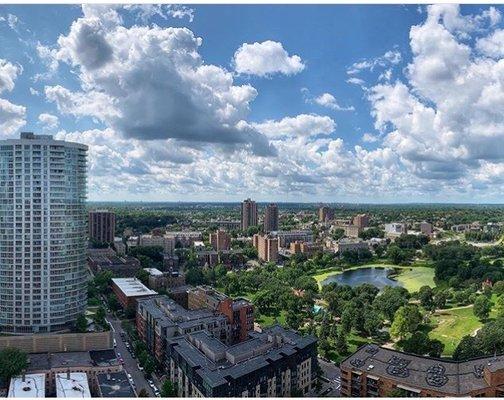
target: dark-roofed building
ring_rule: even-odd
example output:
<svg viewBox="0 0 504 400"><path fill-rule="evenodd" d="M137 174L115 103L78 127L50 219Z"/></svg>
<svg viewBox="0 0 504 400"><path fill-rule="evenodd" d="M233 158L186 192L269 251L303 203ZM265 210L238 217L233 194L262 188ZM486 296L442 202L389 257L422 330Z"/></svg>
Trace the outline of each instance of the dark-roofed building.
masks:
<svg viewBox="0 0 504 400"><path fill-rule="evenodd" d="M119 371L121 372L102 373L97 375L98 396L108 398L121 397L119 398L137 397L135 392L132 387L128 379L125 371Z"/></svg>
<svg viewBox="0 0 504 400"><path fill-rule="evenodd" d="M341 363L341 395L347 397L387 397L390 392L395 389L400 389L404 391L405 397L454 397L459 396L482 397L504 397L504 356L486 357L465 361L456 361L445 359L438 359L401 352L369 344L361 347Z"/></svg>
<svg viewBox="0 0 504 400"><path fill-rule="evenodd" d="M43 373L46 377L46 387L47 393L55 393L56 375L60 373L80 373L78 372L86 373L90 384L91 391L95 393L97 388L96 381L97 374L104 373L117 372L122 370L122 365L120 364L114 351L115 350L104 350L84 352L32 353L28 355L28 364L27 373Z"/></svg>
<svg viewBox="0 0 504 400"><path fill-rule="evenodd" d="M196 332L180 337L174 337L167 341L167 360L169 379L177 385L179 397L289 397L297 392L305 394L311 389L316 377L317 355L316 347L317 339L312 336L302 336L295 332L276 325L261 332L250 332L249 339L236 345L228 346L205 331Z"/></svg>
<svg viewBox="0 0 504 400"><path fill-rule="evenodd" d="M96 273L104 271L111 271L115 277L123 278L134 277L135 275L141 267L140 261L134 257L126 255L119 255L109 248L107 249L88 249L88 266Z"/></svg>

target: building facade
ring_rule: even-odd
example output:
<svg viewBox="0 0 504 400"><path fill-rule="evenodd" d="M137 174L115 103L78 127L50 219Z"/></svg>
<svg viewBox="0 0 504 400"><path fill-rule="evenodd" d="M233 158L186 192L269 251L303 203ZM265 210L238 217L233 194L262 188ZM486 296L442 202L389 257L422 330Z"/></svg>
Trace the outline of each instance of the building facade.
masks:
<svg viewBox="0 0 504 400"><path fill-rule="evenodd" d="M258 255L259 260L267 262L276 262L279 258L279 239L271 235L265 235L255 234L253 237L253 246L257 249Z"/></svg>
<svg viewBox="0 0 504 400"><path fill-rule="evenodd" d="M369 344L361 347L341 363L341 396L346 397L388 397L391 392L399 389L403 397L504 397L504 356L492 356L463 361L431 358L397 351Z"/></svg>
<svg viewBox="0 0 504 400"><path fill-rule="evenodd" d="M251 226L258 226L258 219L257 206L256 202L249 199L247 199L242 202L241 207L241 230L247 230Z"/></svg>
<svg viewBox="0 0 504 400"><path fill-rule="evenodd" d="M291 397L297 395L306 395L315 384L317 365L316 338L309 336L301 336L295 332L276 325L261 332L251 331L247 341L231 346L226 345L204 331L197 332L181 337L174 337L168 341L167 352L168 378L177 385L178 397Z"/></svg>
<svg viewBox="0 0 504 400"><path fill-rule="evenodd" d="M209 238L212 248L217 251L228 250L230 250L231 244L231 239L230 235L226 232L222 230L218 230L214 233L209 234Z"/></svg>
<svg viewBox="0 0 504 400"><path fill-rule="evenodd" d="M318 216L319 222L323 222L321 223L327 222L333 219L334 217L334 213L332 209L330 207L326 206L323 206L319 208L318 212Z"/></svg>
<svg viewBox="0 0 504 400"><path fill-rule="evenodd" d="M270 204L265 207L264 221L264 232L268 233L272 231L278 231L279 227L279 217L278 206L275 204Z"/></svg>
<svg viewBox="0 0 504 400"><path fill-rule="evenodd" d="M355 225L362 229L369 226L369 219L370 221L369 215L365 214L359 214L353 217L353 225Z"/></svg>
<svg viewBox="0 0 504 400"><path fill-rule="evenodd" d="M237 343L246 339L249 332L254 329L254 308L251 302L244 299L234 299L217 291L211 287L207 286L200 286L188 289L188 309L192 310L205 309L226 315L231 328L229 341L232 343Z"/></svg>
<svg viewBox="0 0 504 400"><path fill-rule="evenodd" d="M47 135L35 135L31 133L21 133L20 139L0 140L0 331L15 333L31 333L57 331L66 328L74 322L79 314L84 313L87 302L86 261L87 214L86 209L86 160L87 146L53 139Z"/></svg>
<svg viewBox="0 0 504 400"><path fill-rule="evenodd" d="M90 241L95 241L101 243L108 243L110 244L114 242L115 232L115 213L111 212L107 210L95 210L89 212L88 219L88 233Z"/></svg>

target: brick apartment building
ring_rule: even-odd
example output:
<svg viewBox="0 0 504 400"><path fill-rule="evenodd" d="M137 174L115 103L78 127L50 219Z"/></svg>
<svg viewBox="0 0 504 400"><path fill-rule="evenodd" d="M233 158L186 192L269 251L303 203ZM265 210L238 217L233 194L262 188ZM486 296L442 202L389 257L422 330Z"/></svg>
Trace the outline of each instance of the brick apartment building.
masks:
<svg viewBox="0 0 504 400"><path fill-rule="evenodd" d="M215 251L230 250L231 244L231 238L229 234L223 230L217 230L215 233L211 233L209 236L210 243L212 247Z"/></svg>
<svg viewBox="0 0 504 400"><path fill-rule="evenodd" d="M279 239L270 235L265 235L255 234L253 237L253 244L258 252L258 256L259 260L267 262L277 262L278 258Z"/></svg>
<svg viewBox="0 0 504 400"><path fill-rule="evenodd" d="M188 290L188 307L190 310L205 309L211 310L223 314L227 317L231 327L230 340L233 344L246 339L249 331L253 330L254 326L254 307L250 302L244 299L233 299L223 294L208 286L199 286Z"/></svg>
<svg viewBox="0 0 504 400"><path fill-rule="evenodd" d="M88 218L89 239L101 243L113 243L115 235L115 214L107 210L97 210L93 211L89 211Z"/></svg>
<svg viewBox="0 0 504 400"><path fill-rule="evenodd" d="M431 358L397 351L370 344L361 347L353 354L340 363L341 375L341 396L346 397L387 397L392 390L399 389L403 391L405 397L504 397L504 356L495 356L485 357L464 361Z"/></svg>

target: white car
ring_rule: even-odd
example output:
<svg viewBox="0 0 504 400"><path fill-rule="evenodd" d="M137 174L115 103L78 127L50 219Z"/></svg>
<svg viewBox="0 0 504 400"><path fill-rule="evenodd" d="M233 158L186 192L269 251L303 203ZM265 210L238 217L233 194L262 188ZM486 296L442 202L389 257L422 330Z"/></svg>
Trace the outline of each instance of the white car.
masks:
<svg viewBox="0 0 504 400"><path fill-rule="evenodd" d="M139 370L139 371L143 371L145 369L139 364L137 364L137 366Z"/></svg>
<svg viewBox="0 0 504 400"><path fill-rule="evenodd" d="M115 337L113 340L113 347L117 347L117 343Z"/></svg>

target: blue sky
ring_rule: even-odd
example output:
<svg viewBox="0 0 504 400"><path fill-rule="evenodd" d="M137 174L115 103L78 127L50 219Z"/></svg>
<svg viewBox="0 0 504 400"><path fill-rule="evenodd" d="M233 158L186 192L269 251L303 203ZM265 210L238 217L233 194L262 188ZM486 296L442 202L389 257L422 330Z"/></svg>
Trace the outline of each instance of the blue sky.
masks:
<svg viewBox="0 0 504 400"><path fill-rule="evenodd" d="M0 137L14 137L22 130L54 134L57 138L88 143L90 172L89 198L93 200L189 200L236 201L243 197L282 201L429 202L502 202L504 114L504 93L504 36L501 6L331 5L235 5L133 6L21 5L0 7Z"/></svg>

